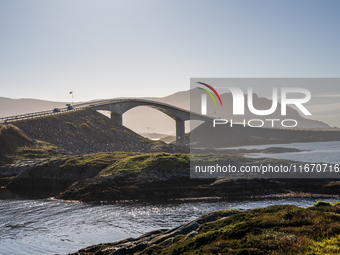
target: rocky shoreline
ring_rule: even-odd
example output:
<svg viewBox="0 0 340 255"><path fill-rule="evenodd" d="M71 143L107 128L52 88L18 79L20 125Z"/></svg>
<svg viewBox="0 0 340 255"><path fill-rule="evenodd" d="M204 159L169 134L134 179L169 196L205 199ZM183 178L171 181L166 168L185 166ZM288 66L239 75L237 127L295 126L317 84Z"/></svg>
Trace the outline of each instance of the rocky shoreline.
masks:
<svg viewBox="0 0 340 255"><path fill-rule="evenodd" d="M139 252L147 248L155 246L160 246L164 247L168 246L172 244L174 239L179 236L184 236L187 238L194 237L197 233L198 228L203 224L206 224L218 220L222 220L231 215L240 212L239 210L222 210L220 211L215 211L204 215L192 221L191 221L172 229L160 229L148 232L139 237L135 238L130 238L116 242L112 243L108 243L95 245L82 249L77 252L69 255L103 254L118 255L134 254L137 252Z"/></svg>
<svg viewBox="0 0 340 255"><path fill-rule="evenodd" d="M222 210L209 213L173 229L160 229L149 232L137 238L130 238L116 242L93 245L82 249L70 255L152 255L185 254L189 255L204 254L258 254L339 254L340 250L339 239L339 232L340 228L339 221L340 206L339 202L333 204L329 202L318 201L313 206L305 208L289 205L277 205L249 210Z"/></svg>

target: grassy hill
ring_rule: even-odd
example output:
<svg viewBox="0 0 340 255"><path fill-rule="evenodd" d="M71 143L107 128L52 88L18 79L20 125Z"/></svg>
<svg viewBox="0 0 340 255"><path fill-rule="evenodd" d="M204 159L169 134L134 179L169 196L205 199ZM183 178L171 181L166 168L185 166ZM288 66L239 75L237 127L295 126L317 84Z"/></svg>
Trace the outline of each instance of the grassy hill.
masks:
<svg viewBox="0 0 340 255"><path fill-rule="evenodd" d="M0 156L8 155L14 153L18 147L24 146L28 146L33 145L33 141L26 136L20 129L12 125L3 125L0 129Z"/></svg>
<svg viewBox="0 0 340 255"><path fill-rule="evenodd" d="M54 145L47 142L41 141L36 141L29 138L18 127L11 125L3 125L0 129L0 166L6 164L12 163L14 159L27 160L38 158L48 158L63 155L65 152L60 148Z"/></svg>

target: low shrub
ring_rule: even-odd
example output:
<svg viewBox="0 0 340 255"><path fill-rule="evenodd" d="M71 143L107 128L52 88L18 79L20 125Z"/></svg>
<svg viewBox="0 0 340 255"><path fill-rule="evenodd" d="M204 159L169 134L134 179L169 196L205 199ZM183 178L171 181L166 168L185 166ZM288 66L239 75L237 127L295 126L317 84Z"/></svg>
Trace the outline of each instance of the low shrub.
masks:
<svg viewBox="0 0 340 255"><path fill-rule="evenodd" d="M332 206L332 203L331 202L319 200L320 201L318 201L312 205L315 207L324 206Z"/></svg>

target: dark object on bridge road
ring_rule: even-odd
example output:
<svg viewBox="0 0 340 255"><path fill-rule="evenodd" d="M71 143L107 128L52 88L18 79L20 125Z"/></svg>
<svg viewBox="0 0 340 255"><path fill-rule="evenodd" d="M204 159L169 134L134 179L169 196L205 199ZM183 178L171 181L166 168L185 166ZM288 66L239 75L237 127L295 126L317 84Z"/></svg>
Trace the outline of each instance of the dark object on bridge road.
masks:
<svg viewBox="0 0 340 255"><path fill-rule="evenodd" d="M73 105L69 105L67 108L67 110L73 110L74 108L74 106Z"/></svg>
<svg viewBox="0 0 340 255"><path fill-rule="evenodd" d="M60 109L58 108L54 108L53 110L54 114L56 112L60 112Z"/></svg>

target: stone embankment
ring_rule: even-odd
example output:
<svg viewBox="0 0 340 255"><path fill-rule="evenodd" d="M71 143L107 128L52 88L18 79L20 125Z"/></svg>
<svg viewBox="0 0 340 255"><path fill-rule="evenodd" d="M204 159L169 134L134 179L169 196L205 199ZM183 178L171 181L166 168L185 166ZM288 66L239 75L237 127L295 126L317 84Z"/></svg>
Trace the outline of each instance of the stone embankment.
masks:
<svg viewBox="0 0 340 255"><path fill-rule="evenodd" d="M13 123L18 127L31 139L45 141L56 145L64 149L68 152L74 154L85 154L101 152L111 152L115 151L134 152L153 152L157 151L174 152L189 152L188 148L184 146L180 147L162 142L155 142L143 137L129 129L121 125L115 123L109 118L91 109L87 109L78 111L21 121Z"/></svg>

